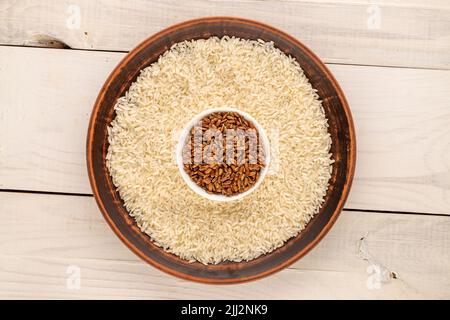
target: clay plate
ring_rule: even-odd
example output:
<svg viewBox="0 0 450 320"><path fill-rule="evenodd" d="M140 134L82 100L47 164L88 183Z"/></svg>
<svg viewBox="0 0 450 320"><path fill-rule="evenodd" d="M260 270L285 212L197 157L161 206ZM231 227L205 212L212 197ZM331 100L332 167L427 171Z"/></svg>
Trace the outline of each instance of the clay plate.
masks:
<svg viewBox="0 0 450 320"><path fill-rule="evenodd" d="M148 263L163 271L185 279L207 283L236 283L257 279L271 274L288 266L303 256L315 246L330 229L338 217L348 196L355 169L356 149L354 129L351 115L347 102L341 89L329 70L310 49L291 36L270 26L257 22L239 18L225 17L209 17L184 22L170 27L148 38L125 56L106 81L98 96L94 106L90 121L87 142L87 159L88 173L94 196L103 215L115 233L131 250ZM129 216L118 193L114 187L106 166L105 158L108 146L107 137L107 127L115 116L114 106L118 98L124 95L141 70L156 61L158 57L174 44L185 40L207 38L213 36L221 37L226 35L247 39L273 41L276 47L295 58L299 63L323 102L323 106L330 125L329 129L332 139L331 151L335 161L328 191L323 205L321 209L298 236L289 240L285 245L270 253L248 262L228 262L215 265L204 265L200 263L189 263L155 245L148 236L140 231L133 218Z"/></svg>

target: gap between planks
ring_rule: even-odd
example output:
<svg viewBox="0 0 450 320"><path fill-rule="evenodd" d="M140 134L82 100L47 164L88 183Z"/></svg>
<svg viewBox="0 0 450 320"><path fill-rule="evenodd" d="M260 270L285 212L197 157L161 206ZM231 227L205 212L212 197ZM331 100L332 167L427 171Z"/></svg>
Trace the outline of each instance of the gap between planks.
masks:
<svg viewBox="0 0 450 320"><path fill-rule="evenodd" d="M424 70L449 70L445 68L433 67L425 67L417 66L419 67L405 66L392 65L384 64L362 64L347 62L348 63L334 62L326 62L322 61L327 65L336 65L362 67L368 67L391 68L405 69ZM4 44L0 44L0 47L14 47L36 49L43 49L66 50L75 51L98 52L103 52L128 54L131 51L119 50L94 49L82 48L58 48L42 46L24 45Z"/></svg>
<svg viewBox="0 0 450 320"><path fill-rule="evenodd" d="M351 208L345 208L341 210L344 211L352 212L373 213L397 214L425 215L426 216L446 217L450 217L450 213L446 214L427 212L420 212L400 211L378 210L363 209ZM56 192L48 191L25 190L7 189L0 189L0 192L10 193L36 194L48 195L52 195L82 197L93 197L93 194L83 193Z"/></svg>

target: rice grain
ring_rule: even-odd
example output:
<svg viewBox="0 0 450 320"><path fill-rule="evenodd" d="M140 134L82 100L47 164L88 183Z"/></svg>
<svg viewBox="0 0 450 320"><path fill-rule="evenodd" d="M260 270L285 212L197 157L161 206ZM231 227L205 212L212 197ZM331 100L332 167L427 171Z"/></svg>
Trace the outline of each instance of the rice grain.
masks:
<svg viewBox="0 0 450 320"><path fill-rule="evenodd" d="M143 69L124 97L120 98L115 106L116 116L108 130L109 146L107 156L107 165L114 183L129 213L136 221L142 231L149 235L157 245L185 260L216 264L225 261L246 261L272 251L300 232L319 209L326 193L333 161L330 153L331 139L327 130L328 124L319 98L295 59L284 54L270 43L225 37L220 39L213 37L206 40L188 41L176 44L149 67ZM272 152L271 170L261 185L255 192L239 201L219 203L207 200L194 193L184 182L178 171L173 155L177 142L174 132L179 132L190 119L206 108L234 107L250 114L264 127L276 152Z"/></svg>

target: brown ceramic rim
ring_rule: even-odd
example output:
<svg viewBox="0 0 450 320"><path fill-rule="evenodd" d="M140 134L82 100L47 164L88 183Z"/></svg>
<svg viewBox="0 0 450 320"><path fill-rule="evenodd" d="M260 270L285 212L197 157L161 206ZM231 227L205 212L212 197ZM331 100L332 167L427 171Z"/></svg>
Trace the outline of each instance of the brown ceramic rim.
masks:
<svg viewBox="0 0 450 320"><path fill-rule="evenodd" d="M332 227L342 210L352 184L355 169L356 155L356 142L352 117L347 101L339 85L330 71L312 51L295 38L273 27L256 21L234 17L207 17L187 21L174 25L157 33L145 40L124 57L107 79L98 96L91 115L87 138L87 161L88 175L95 199L105 219L116 234L127 247L146 262L165 272L183 279L212 284L222 284L246 282L264 277L286 268L309 252L327 233ZM183 272L165 264L163 257L158 261L144 252L133 243L134 238L124 235L120 228L125 227L117 224L112 218L105 205L105 201L113 201L115 206L124 206L115 199L110 199L104 194L99 191L99 173L94 170L95 154L100 150L94 150L94 143L96 127L103 119L98 119L100 109L105 99L105 95L116 77L139 52L152 43L167 37L176 31L199 26L230 26L235 24L244 27L251 28L281 39L292 44L307 55L326 77L324 81L328 81L335 93L337 98L342 106L343 116L346 121L345 125L348 131L345 135L347 152L346 153L346 173L339 199L331 215L326 223L316 235L301 249L294 254L276 264L271 260L272 266L265 268L263 264L257 266L256 269L263 269L249 274L239 275L244 265L253 262L234 263L212 266L213 269L200 272L193 271L189 273ZM287 242L294 241L309 229L310 220L306 229L297 236ZM134 224L127 222L129 228L133 228L135 232L140 232ZM205 32L199 38L205 38L216 34ZM108 188L113 188L110 177L106 177ZM226 276L215 276L222 270L228 271ZM264 256L269 256L287 245L287 244ZM169 258L175 260L180 258L175 256ZM322 211L321 210L312 220L316 218ZM106 153L104 145L102 152ZM203 267L197 265L197 270ZM228 266L234 265L233 270Z"/></svg>

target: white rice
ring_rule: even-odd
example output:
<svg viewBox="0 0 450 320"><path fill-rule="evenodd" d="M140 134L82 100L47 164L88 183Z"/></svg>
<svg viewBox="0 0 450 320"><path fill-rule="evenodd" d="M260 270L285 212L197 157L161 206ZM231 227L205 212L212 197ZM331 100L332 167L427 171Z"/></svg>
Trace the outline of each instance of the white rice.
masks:
<svg viewBox="0 0 450 320"><path fill-rule="evenodd" d="M142 72L125 96L119 99L115 107L117 115L109 129L109 144L107 163L110 173L130 215L134 217L142 231L148 234L156 244L186 260L214 264L224 261L237 261L250 260L274 250L299 233L319 209L326 193L332 165L330 151L331 139L327 130L328 124L319 98L296 61L284 54L270 43L225 37L221 39L214 38L178 43ZM172 134L181 130L190 119L203 110L217 107L235 107L252 115L265 129L276 152L272 154L272 174L267 175L260 188L240 201L219 203L206 200L189 189L181 177L173 157L177 141Z"/></svg>

